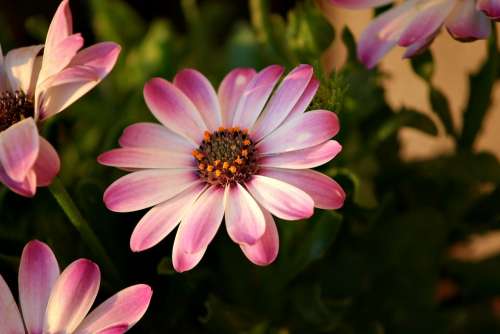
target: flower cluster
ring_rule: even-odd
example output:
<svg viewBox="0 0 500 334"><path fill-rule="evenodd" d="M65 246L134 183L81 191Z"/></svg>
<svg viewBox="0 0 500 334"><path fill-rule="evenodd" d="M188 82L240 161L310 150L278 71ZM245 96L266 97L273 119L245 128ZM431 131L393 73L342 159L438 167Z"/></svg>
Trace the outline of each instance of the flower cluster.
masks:
<svg viewBox="0 0 500 334"><path fill-rule="evenodd" d="M369 68L374 67L388 51L397 45L406 48L404 57L409 58L421 52L431 44L443 25L444 25L452 37L460 41L471 41L479 39L486 39L491 33L491 20L500 20L500 0L407 0L400 4L395 6L377 17L366 29L361 35L358 46L358 58ZM333 4L353 9L376 7L394 2L393 0L329 0Z"/></svg>

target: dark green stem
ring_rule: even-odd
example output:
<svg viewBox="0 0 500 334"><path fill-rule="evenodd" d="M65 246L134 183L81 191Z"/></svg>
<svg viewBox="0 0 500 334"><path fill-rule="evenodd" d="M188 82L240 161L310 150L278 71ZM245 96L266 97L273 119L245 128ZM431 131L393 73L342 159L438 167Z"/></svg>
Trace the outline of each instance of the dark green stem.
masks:
<svg viewBox="0 0 500 334"><path fill-rule="evenodd" d="M111 259L105 249L88 223L83 217L69 194L66 190L60 179L56 178L48 188L72 224L79 232L84 242L101 265L104 266L106 272L110 275L110 279L114 282L119 283L120 281L118 272Z"/></svg>

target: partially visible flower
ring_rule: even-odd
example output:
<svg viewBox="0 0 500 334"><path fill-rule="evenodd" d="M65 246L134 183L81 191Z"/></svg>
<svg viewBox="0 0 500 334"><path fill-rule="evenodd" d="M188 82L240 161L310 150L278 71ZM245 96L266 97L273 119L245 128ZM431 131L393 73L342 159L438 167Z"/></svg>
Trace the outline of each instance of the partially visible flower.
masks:
<svg viewBox="0 0 500 334"><path fill-rule="evenodd" d="M444 25L452 37L460 41L470 41L488 38L491 32L491 20L500 20L500 0L407 0L401 4L397 5L375 18L362 34L358 44L358 58L369 68L374 67L388 51L397 45L406 48L403 58L409 58L420 53L430 45L442 26ZM393 2L393 0L329 0L333 4L353 9L376 7Z"/></svg>
<svg viewBox="0 0 500 334"><path fill-rule="evenodd" d="M121 334L125 332L141 319L149 305L152 294L152 290L149 286L141 284L129 287L119 292L105 301L88 314L97 295L100 283L100 272L98 266L89 260L83 259L76 260L71 264L60 274L58 263L51 249L45 244L36 240L30 242L25 246L21 258L19 272L19 294L20 310L18 307L11 292L0 274L0 323L1 333L16 334Z"/></svg>
<svg viewBox="0 0 500 334"><path fill-rule="evenodd" d="M132 251L141 251L156 245L178 225L173 251L173 266L179 272L192 269L201 259L225 216L225 225L230 238L240 246L246 256L255 264L266 265L275 260L279 247L278 232L272 215L287 220L296 220L311 217L315 206L326 209L338 209L343 205L345 194L340 185L325 175L310 169L328 162L341 151L340 143L329 139L339 131L339 122L335 113L325 110L305 111L320 85L310 65L301 65L292 70L275 89L283 73L283 67L272 65L257 73L253 69L237 68L224 77L217 94L207 79L200 73L189 68L177 74L172 83L160 78L154 78L145 85L144 92L146 102L153 115L163 124L141 123L127 127L120 139L121 148L102 154L98 159L100 163L134 172L114 182L104 193L104 202L111 211L128 212L153 207L141 220L133 232L130 243Z"/></svg>
<svg viewBox="0 0 500 334"><path fill-rule="evenodd" d="M48 186L59 170L60 163L57 153L49 142L39 135L37 125L63 110L98 84L112 70L121 49L117 44L108 42L96 44L81 51L84 41L80 33L72 33L72 18L68 0L64 0L59 6L49 28L45 44L19 48L9 51L4 58L0 47L0 182L18 194L29 197L35 194L37 186Z"/></svg>

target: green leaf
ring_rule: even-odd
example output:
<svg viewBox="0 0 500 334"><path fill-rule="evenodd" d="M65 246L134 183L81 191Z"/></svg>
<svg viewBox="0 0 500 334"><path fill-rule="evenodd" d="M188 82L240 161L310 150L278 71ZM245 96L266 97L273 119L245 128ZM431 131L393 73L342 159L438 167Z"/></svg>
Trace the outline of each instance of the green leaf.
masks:
<svg viewBox="0 0 500 334"><path fill-rule="evenodd" d="M428 86L430 90L429 95L432 108L441 121L446 130L447 133L455 137L456 133L454 128L450 109L448 101L445 95L439 90L435 88L431 85Z"/></svg>
<svg viewBox="0 0 500 334"><path fill-rule="evenodd" d="M94 14L92 22L95 34L99 40L107 40L116 42L122 45L122 47L128 47L138 42L143 36L146 30L144 22L136 12L125 2L121 0L90 0L90 6Z"/></svg>
<svg viewBox="0 0 500 334"><path fill-rule="evenodd" d="M415 57L411 58L411 65L415 73L419 76L425 81L430 83L432 77L434 73L434 64L432 54L430 50L426 50L425 52Z"/></svg>
<svg viewBox="0 0 500 334"><path fill-rule="evenodd" d="M323 14L312 1L308 1L302 4L298 4L296 8L288 13L287 38L290 49L297 54L301 62L306 62L310 63L320 57L324 50L328 48L334 39L334 30Z"/></svg>
<svg viewBox="0 0 500 334"><path fill-rule="evenodd" d="M491 96L494 83L496 79L496 73L498 69L498 62L499 54L497 46L497 37L496 30L492 28L492 34L488 43L488 58L478 72L470 76L469 81L469 85L470 89L468 102L465 110L463 114L463 127L461 135L459 139L459 148L464 150L471 149L477 136L481 129L483 121L491 102Z"/></svg>
<svg viewBox="0 0 500 334"><path fill-rule="evenodd" d="M256 32L257 38L273 60L288 65L294 64L298 62L293 56L288 48L286 41L283 37L286 33L284 23L281 17L271 15L270 4L268 0L249 0L249 5L252 24Z"/></svg>
<svg viewBox="0 0 500 334"><path fill-rule="evenodd" d="M391 136L397 133L401 127L411 127L419 130L430 135L435 136L438 134L438 130L436 126L432 120L426 115L421 112L415 110L403 108L402 110L396 113L390 118L385 122L382 125L378 130L375 136L376 142L381 142L387 139Z"/></svg>
<svg viewBox="0 0 500 334"><path fill-rule="evenodd" d="M358 63L357 60L357 56L356 43L354 37L354 36L348 27L347 26L343 28L342 35L342 40L347 50L347 58L349 62Z"/></svg>

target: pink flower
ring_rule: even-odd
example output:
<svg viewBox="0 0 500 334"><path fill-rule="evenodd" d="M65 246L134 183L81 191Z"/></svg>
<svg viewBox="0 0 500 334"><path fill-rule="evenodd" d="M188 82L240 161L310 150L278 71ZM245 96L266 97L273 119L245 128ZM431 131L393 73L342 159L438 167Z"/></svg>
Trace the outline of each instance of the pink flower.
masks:
<svg viewBox="0 0 500 334"><path fill-rule="evenodd" d="M403 58L409 58L421 52L430 45L442 26L445 25L451 36L460 41L470 41L488 38L491 32L491 25L490 20L500 20L500 0L406 0L403 4L397 5L379 16L372 22L362 34L358 46L358 58L369 68L374 67L388 51L397 45L407 48ZM393 0L330 0L331 3L353 9L374 7L384 5L393 2Z"/></svg>
<svg viewBox="0 0 500 334"><path fill-rule="evenodd" d="M0 182L18 194L29 197L34 196L37 186L48 186L59 171L60 163L57 153L48 141L39 136L37 125L63 110L98 84L112 70L121 48L114 43L100 43L81 50L84 40L80 34L72 32L72 19L68 0L64 0L60 5L50 25L45 44L15 49L8 52L4 58L0 47ZM43 50L43 55L38 55Z"/></svg>
<svg viewBox="0 0 500 334"><path fill-rule="evenodd" d="M232 240L238 244L250 261L258 265L269 265L277 256L279 244L277 229L272 216L287 220L305 219L311 216L314 208L337 209L343 205L345 194L340 186L330 178L310 169L332 160L342 150L339 142L329 139L340 131L337 114L324 110L304 112L317 91L319 84L310 65L301 65L292 70L281 82L272 94L283 72L283 67L273 65L257 73L253 69L239 68L232 71L224 78L217 93L206 78L196 70L186 69L177 74L172 83L160 78L154 78L145 85L144 94L147 105L154 115L162 124L138 123L126 128L120 140L120 148L102 154L98 159L101 164L118 167L132 172L113 183L104 193L104 202L111 211L128 212L153 207L140 221L133 232L130 243L132 251L141 251L156 245L179 224L173 248L173 266L179 272L192 269L201 259L224 218L227 231Z"/></svg>
<svg viewBox="0 0 500 334"><path fill-rule="evenodd" d="M0 326L2 333L15 334L53 334L58 333L73 334L122 334L132 327L143 316L147 309L153 292L149 286L140 284L129 287L119 292L104 302L87 315L97 295L100 283L100 271L96 264L86 259L80 259L73 262L60 274L58 263L51 249L44 243L37 241L31 241L25 246L21 258L19 272L19 294L20 310L17 306L12 294L1 275L0 276Z"/></svg>

